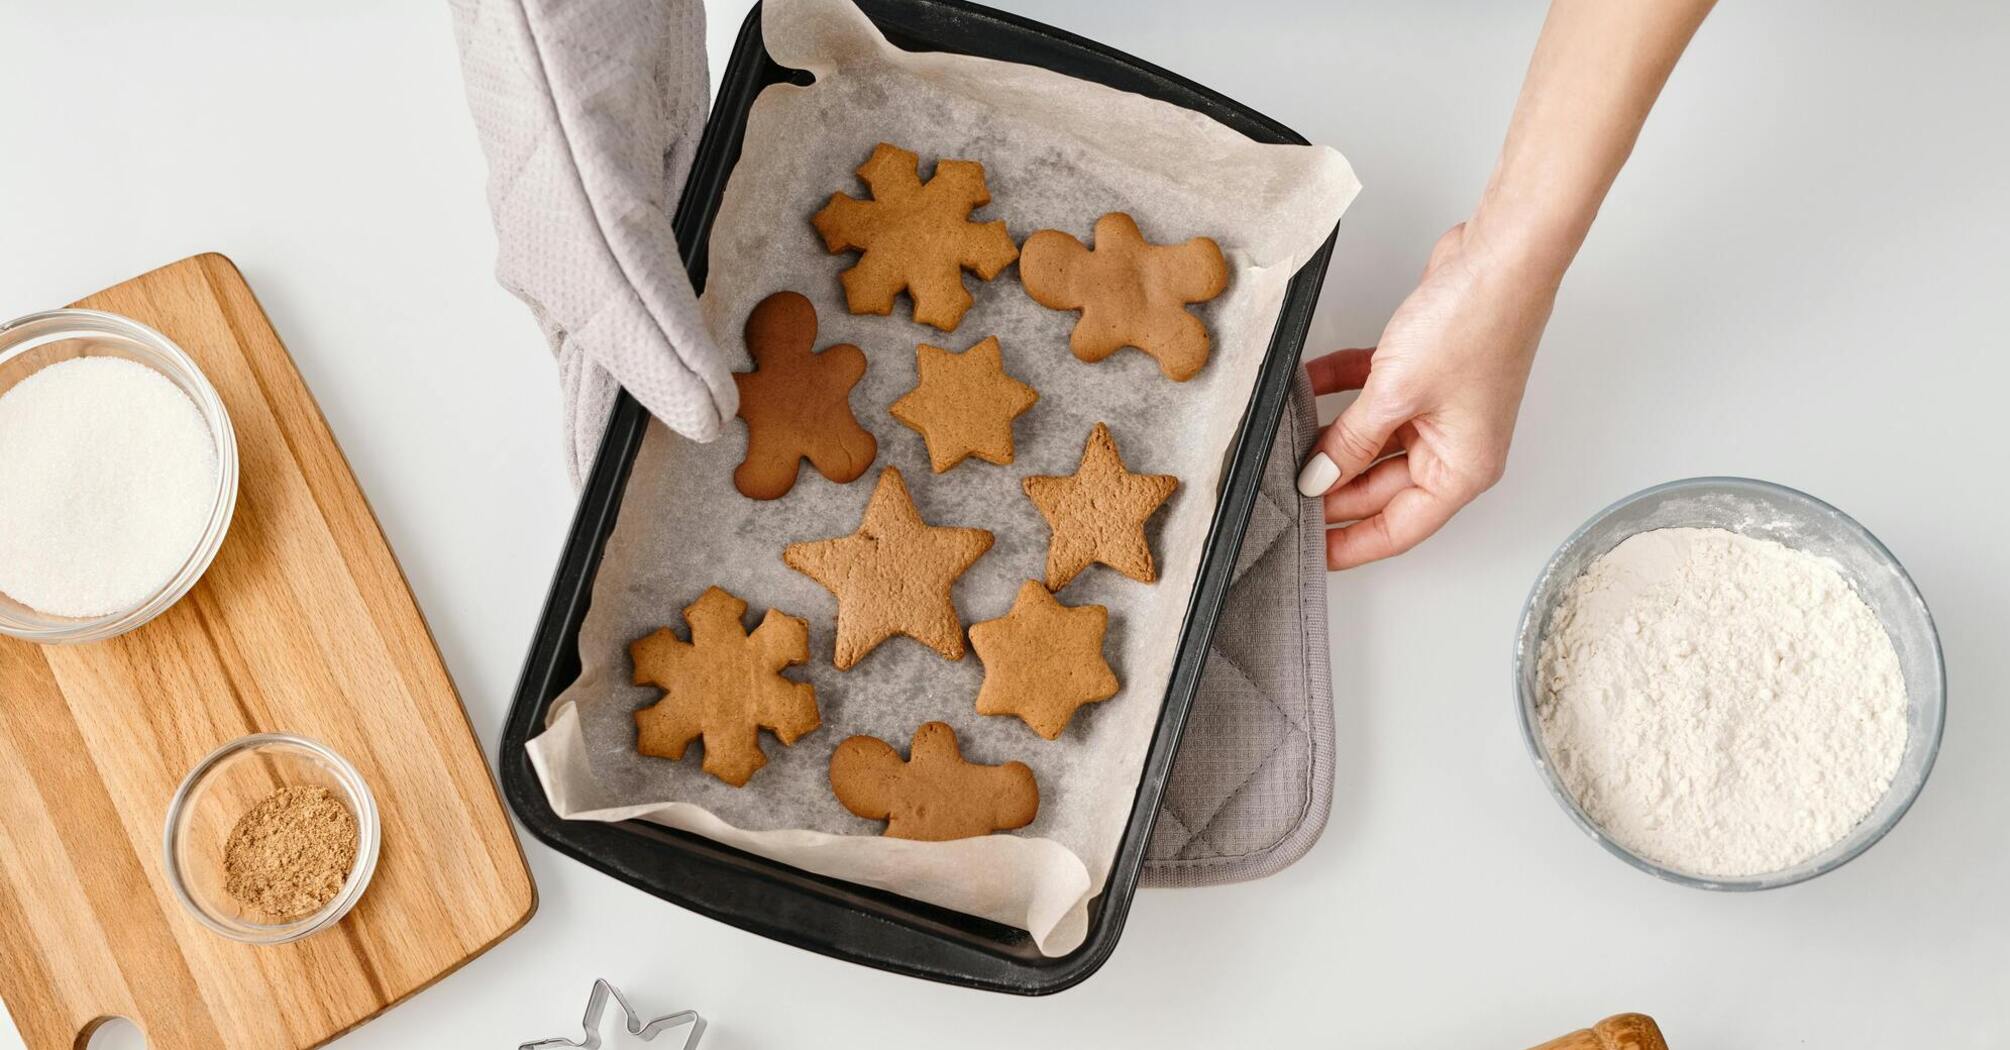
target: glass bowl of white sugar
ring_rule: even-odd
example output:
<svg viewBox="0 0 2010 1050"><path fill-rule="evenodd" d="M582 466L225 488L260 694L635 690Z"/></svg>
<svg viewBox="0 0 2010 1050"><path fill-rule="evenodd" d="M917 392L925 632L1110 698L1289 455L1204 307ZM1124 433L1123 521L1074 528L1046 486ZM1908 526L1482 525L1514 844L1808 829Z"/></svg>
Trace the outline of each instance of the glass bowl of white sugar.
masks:
<svg viewBox="0 0 2010 1050"><path fill-rule="evenodd" d="M236 503L239 468L234 428L216 390L186 353L158 331L122 316L94 310L66 309L34 314L0 325L0 633L40 643L80 643L115 637L149 622L185 595L210 566L228 530Z"/></svg>
<svg viewBox="0 0 2010 1050"><path fill-rule="evenodd" d="M1513 662L1521 725L1537 769L1568 816L1606 850L1637 869L1678 884L1736 892L1792 885L1837 869L1877 843L1903 816L1922 788L1939 750L1945 707L1945 672L1937 632L1919 590L1890 551L1856 521L1827 503L1788 487L1743 478L1695 478L1648 488L1607 507L1563 542L1538 577L1522 614Z"/></svg>

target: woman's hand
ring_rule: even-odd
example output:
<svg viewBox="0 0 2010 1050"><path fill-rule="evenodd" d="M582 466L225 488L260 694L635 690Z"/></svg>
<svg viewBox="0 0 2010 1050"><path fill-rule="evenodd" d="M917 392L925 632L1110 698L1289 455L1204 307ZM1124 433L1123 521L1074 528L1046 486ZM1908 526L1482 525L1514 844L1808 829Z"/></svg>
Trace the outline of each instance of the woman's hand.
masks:
<svg viewBox="0 0 2010 1050"><path fill-rule="evenodd" d="M1554 299L1561 268L1531 263L1511 244L1490 236L1481 218L1452 228L1437 242L1420 283L1392 315L1377 347L1339 350L1307 362L1315 394L1360 389L1360 396L1326 430L1301 470L1297 485L1306 496L1324 495L1327 542L1328 568L1343 569L1402 553L1437 531L1451 516L1500 479L1533 357Z"/></svg>
<svg viewBox="0 0 2010 1050"><path fill-rule="evenodd" d="M1500 478L1532 360L1564 270L1575 255L1666 79L1715 0L1553 0L1499 160L1473 218L1440 238L1419 284L1392 316L1377 348L1342 350L1307 363L1316 393L1360 389L1361 395L1326 431L1298 477L1301 493L1325 498L1328 560L1336 570L1406 552Z"/></svg>

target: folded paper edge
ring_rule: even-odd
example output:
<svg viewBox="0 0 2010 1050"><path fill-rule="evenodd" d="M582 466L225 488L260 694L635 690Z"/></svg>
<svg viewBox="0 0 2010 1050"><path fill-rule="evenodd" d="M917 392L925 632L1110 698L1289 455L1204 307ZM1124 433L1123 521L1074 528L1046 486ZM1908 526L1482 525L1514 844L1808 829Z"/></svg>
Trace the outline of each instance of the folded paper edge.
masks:
<svg viewBox="0 0 2010 1050"><path fill-rule="evenodd" d="M564 819L611 823L639 819L695 833L729 846L817 874L914 897L901 888L881 884L840 864L804 863L800 851L822 852L832 849L940 857L1002 848L1033 857L1038 864L1062 868L1063 878L1039 878L1012 903L983 908L980 902L917 899L1027 930L1042 953L1050 957L1066 955L1086 939L1088 903L1093 897L1087 865L1070 849L1051 839L1030 836L998 835L945 842L919 842L854 835L838 835L805 829L748 830L732 825L697 804L670 801L595 808L592 800L575 797L570 784L552 767L560 765L592 775L575 706L568 704L556 710L542 733L526 742L528 756L555 814ZM785 858L775 855L785 850L799 855ZM965 906L977 902L980 911Z"/></svg>

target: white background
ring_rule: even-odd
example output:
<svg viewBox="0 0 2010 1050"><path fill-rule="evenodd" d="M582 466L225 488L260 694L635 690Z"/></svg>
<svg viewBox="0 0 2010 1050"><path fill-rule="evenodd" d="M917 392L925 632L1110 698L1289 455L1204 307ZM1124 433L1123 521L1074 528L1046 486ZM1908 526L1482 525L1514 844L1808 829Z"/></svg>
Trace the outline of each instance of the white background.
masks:
<svg viewBox="0 0 2010 1050"><path fill-rule="evenodd" d="M1319 1045L1514 1050L1621 1009L1655 1013L1678 1050L2006 1046L2010 1041L2010 720L1999 693L2009 674L2003 386L2010 378L2004 311L2010 283L2010 8L1990 3L1770 2L1725 4L1685 58L1565 287L1539 361L1506 481L1420 551L1331 580L1339 758L1334 815L1314 852L1277 878L1232 888L1141 892L1114 959L1082 988L1038 1002L948 989L829 961L688 914L526 842L543 903L526 930L342 1042L341 1047L500 1047L573 1030L593 977L612 978L646 1011L695 1007L714 1020L704 1050L762 1047L1275 1045L1290 1036ZM47 308L190 253L217 249L240 264L319 399L415 588L490 754L572 509L559 453L555 374L527 311L494 285L482 162L464 106L445 4L389 0L304 5L209 1L161 4L8 0L0 20L0 316ZM1507 662L1519 601L1552 545L1600 505L1655 481L1722 471L1800 486L1853 512L1906 561L1939 619L1953 688L1945 747L1923 798L1887 840L1839 873L1760 895L1713 895L1658 883L1612 860L1571 827L1532 771L1516 730ZM1316 348L1372 342L1442 229L1463 216L1485 179L1541 18L1540 2L1018 1L1005 5L1164 64L1346 152L1367 187L1346 220L1313 335ZM715 80L745 3L711 9Z"/></svg>

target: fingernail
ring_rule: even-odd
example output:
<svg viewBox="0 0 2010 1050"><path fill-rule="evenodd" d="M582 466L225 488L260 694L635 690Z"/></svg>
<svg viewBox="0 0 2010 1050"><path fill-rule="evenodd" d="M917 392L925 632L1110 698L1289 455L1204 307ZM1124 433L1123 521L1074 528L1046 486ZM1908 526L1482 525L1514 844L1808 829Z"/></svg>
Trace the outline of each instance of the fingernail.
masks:
<svg viewBox="0 0 2010 1050"><path fill-rule="evenodd" d="M1307 460L1298 476L1297 488L1304 497L1316 497L1324 495L1340 477L1340 469L1327 453L1317 452Z"/></svg>

